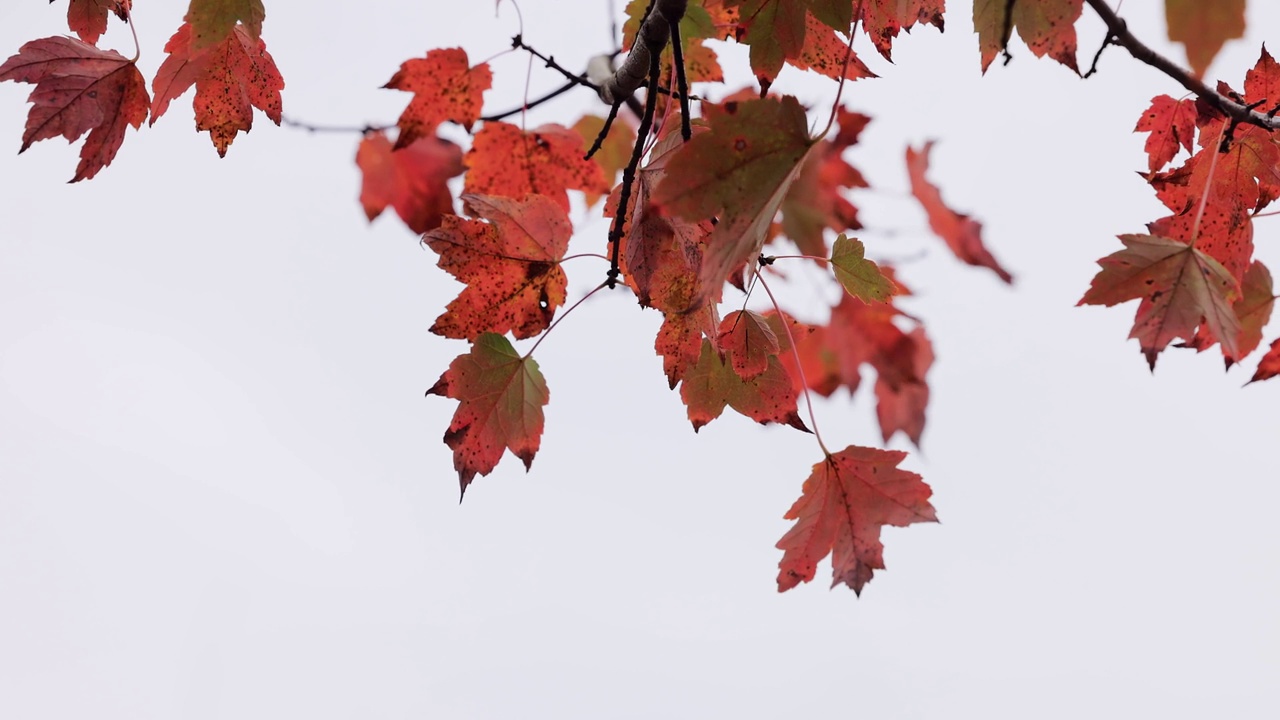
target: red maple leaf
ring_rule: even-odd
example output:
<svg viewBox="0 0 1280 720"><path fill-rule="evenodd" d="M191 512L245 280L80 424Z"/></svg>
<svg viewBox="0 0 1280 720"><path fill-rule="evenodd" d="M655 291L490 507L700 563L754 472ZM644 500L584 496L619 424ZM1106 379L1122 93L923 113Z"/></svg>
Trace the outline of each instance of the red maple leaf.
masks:
<svg viewBox="0 0 1280 720"><path fill-rule="evenodd" d="M444 337L474 339L485 332L498 333L510 332L517 338L528 338L545 330L566 296L566 277L560 266L572 231L566 212L544 195L527 195L521 200L498 196L464 195L463 200L473 213L490 222L445 215L440 226L426 234L422 240L441 257L437 265L467 285L429 330Z"/></svg>
<svg viewBox="0 0 1280 720"><path fill-rule="evenodd" d="M878 77L849 48L848 41L840 37L837 32L816 18L811 12L806 15L806 30L804 42L797 56L789 60L789 64L799 69L810 70L834 79L855 80ZM848 32L847 25L843 32Z"/></svg>
<svg viewBox="0 0 1280 720"><path fill-rule="evenodd" d="M152 83L154 96L151 112L151 125L167 110L169 103L194 85L197 91L193 102L197 131L208 131L219 156L223 157L238 133L251 131L254 106L276 124L280 124L282 108L280 91L284 88L284 81L263 41L252 37L243 25L238 25L219 43L198 51L193 47L192 25L188 22L183 24L164 47L167 54Z"/></svg>
<svg viewBox="0 0 1280 720"><path fill-rule="evenodd" d="M557 124L548 124L528 131L504 122L486 122L474 138L472 147L463 158L468 168L463 189L467 193L521 197L531 192L550 197L567 212L569 207L566 189L576 189L596 195L607 193L610 189L598 164L584 158L582 137L576 132Z"/></svg>
<svg viewBox="0 0 1280 720"><path fill-rule="evenodd" d="M804 482L802 495L783 517L798 521L776 544L783 552L777 580L779 592L783 592L814 578L818 562L832 554L833 586L843 583L859 594L876 569L884 569L881 529L886 525L902 527L921 522L937 522L935 511L928 500L932 492L919 475L897 468L907 453L851 446L814 465L810 477Z"/></svg>
<svg viewBox="0 0 1280 720"><path fill-rule="evenodd" d="M757 257L780 205L817 139L809 137L805 113L794 96L702 105L710 129L678 147L667 162L666 175L653 191L652 202L666 211L691 222L719 218L706 246L701 279L706 292L715 297L731 272Z"/></svg>
<svg viewBox="0 0 1280 720"><path fill-rule="evenodd" d="M1098 261L1102 268L1078 305L1114 305L1135 299L1142 300L1129 338L1137 338L1152 370L1160 352L1177 337L1192 341L1200 324L1205 323L1208 329L1222 344L1229 357L1239 357L1238 342L1241 328L1230 303L1239 293L1237 282L1230 272L1210 256L1191 245L1167 238L1147 235L1120 235L1126 248Z"/></svg>
<svg viewBox="0 0 1280 720"><path fill-rule="evenodd" d="M1226 344L1221 347L1228 367L1248 356L1262 343L1263 330L1271 318L1276 299L1272 278L1268 269L1259 261L1254 261L1244 275L1240 297L1233 303L1232 308L1241 329L1236 345L1236 355L1231 355ZM1202 324L1195 338L1185 345L1200 352L1220 342L1206 324Z"/></svg>
<svg viewBox="0 0 1280 720"><path fill-rule="evenodd" d="M420 139L401 150L393 150L393 145L382 131L367 133L357 149L356 162L362 173L361 203L370 222L390 205L410 229L419 234L438 227L444 215L453 214L453 198L445 181L464 172L461 148L449 141L433 136Z"/></svg>
<svg viewBox="0 0 1280 720"><path fill-rule="evenodd" d="M878 51L887 59L891 59L892 41L904 30L909 31L916 23L933 25L941 31L944 27L944 18L945 0L864 0L857 6L861 8L860 17L864 29L871 38Z"/></svg>
<svg viewBox="0 0 1280 720"><path fill-rule="evenodd" d="M844 150L857 143L859 135L870 121L871 117L839 107L837 111L837 132L835 136L823 141L807 159L780 206L782 231L806 255L824 257L829 253L823 236L824 229L829 228L838 233L862 228L856 207L842 194L842 190L870 187L862 173L843 159Z"/></svg>
<svg viewBox="0 0 1280 720"><path fill-rule="evenodd" d="M504 336L485 332L476 339L469 352L456 358L427 394L436 394L461 401L443 438L452 451L462 494L476 475L488 475L496 466L505 450L509 450L522 460L528 471L539 448L544 425L543 408L549 400L549 392L537 363L532 358L520 356Z"/></svg>
<svg viewBox="0 0 1280 720"><path fill-rule="evenodd" d="M1149 157L1149 168L1152 173L1157 172L1171 161L1181 147L1189 152L1193 151L1194 136L1197 113L1195 100L1189 99L1177 100L1167 95L1154 97L1152 103L1139 120L1134 132L1150 132L1144 149Z"/></svg>
<svg viewBox="0 0 1280 720"><path fill-rule="evenodd" d="M400 129L396 149L402 148L417 139L433 134L441 122L453 121L469 131L480 116L484 92L492 86L492 72L486 62L471 68L466 52L460 48L430 50L425 58L406 60L384 87L413 93L414 97L401 115L397 123Z"/></svg>
<svg viewBox="0 0 1280 720"><path fill-rule="evenodd" d="M60 136L72 142L88 132L72 182L91 178L112 161L122 143L127 125L138 129L147 118L149 101L144 80L134 62L111 50L102 50L81 41L66 37L50 37L26 43L0 67L0 81L10 80L37 85L28 98L31 103L20 153L37 141Z"/></svg>
<svg viewBox="0 0 1280 720"><path fill-rule="evenodd" d="M132 0L70 0L67 13L68 26L84 42L95 45L98 40L107 29L108 15L114 13L119 19L127 22Z"/></svg>
<svg viewBox="0 0 1280 720"><path fill-rule="evenodd" d="M770 359L778 356L780 347L778 339L766 318L752 311L735 311L726 316L719 329L719 345L730 361L729 365L738 376L744 380L749 380L766 371L770 366Z"/></svg>
<svg viewBox="0 0 1280 720"><path fill-rule="evenodd" d="M930 226L937 235L942 238L957 257L967 264L989 268L1007 283L1012 283L1012 276L1002 268L983 243L981 236L981 224L968 216L951 210L943 201L939 189L926 178L929 162L929 154L933 145L931 140L918 151L908 146L906 153L906 160L912 192L926 211Z"/></svg>
<svg viewBox="0 0 1280 720"><path fill-rule="evenodd" d="M1280 374L1280 339L1276 339L1271 345L1269 350L1261 360L1255 373L1249 382L1250 383L1266 380L1276 376Z"/></svg>
<svg viewBox="0 0 1280 720"><path fill-rule="evenodd" d="M1010 38L1005 33L1015 30L1037 58L1047 55L1078 73L1076 56L1077 46L1075 25L1082 13L1084 0L1023 0L1017 3L1006 0L975 0L973 11L974 26L979 38L982 71L985 73L996 56L1005 50Z"/></svg>

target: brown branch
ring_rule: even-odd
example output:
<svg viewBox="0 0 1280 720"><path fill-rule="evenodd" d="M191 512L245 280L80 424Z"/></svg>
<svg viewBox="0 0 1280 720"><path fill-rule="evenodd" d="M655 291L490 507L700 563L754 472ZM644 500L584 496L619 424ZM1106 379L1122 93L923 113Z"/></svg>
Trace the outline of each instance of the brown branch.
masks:
<svg viewBox="0 0 1280 720"><path fill-rule="evenodd" d="M652 63L651 56L659 56L669 41L671 25L680 21L683 17L687 8L687 0L651 0L648 10L642 21L628 56L611 78L600 86L599 95L604 102L612 105L619 98L630 96L647 81Z"/></svg>
<svg viewBox="0 0 1280 720"><path fill-rule="evenodd" d="M1280 122L1272 115L1261 113L1214 90L1183 68L1151 49L1130 32L1125 21L1114 12L1105 0L1085 0L1107 25L1110 43L1124 47L1134 58L1157 69L1178 82L1184 87L1237 124L1251 124L1270 131L1280 128ZM1280 98L1267 99L1273 102L1280 102Z"/></svg>

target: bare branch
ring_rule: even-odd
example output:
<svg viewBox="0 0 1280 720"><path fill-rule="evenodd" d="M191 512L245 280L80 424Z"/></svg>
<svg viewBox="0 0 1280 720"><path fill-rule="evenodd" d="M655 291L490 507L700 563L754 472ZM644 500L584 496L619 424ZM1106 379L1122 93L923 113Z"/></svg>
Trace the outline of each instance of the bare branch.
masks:
<svg viewBox="0 0 1280 720"><path fill-rule="evenodd" d="M609 80L600 87L599 94L602 100L611 105L618 99L630 96L644 84L648 78L653 56L659 56L669 41L671 25L679 22L683 17L687 7L687 0L651 0L649 10L643 19L628 57Z"/></svg>

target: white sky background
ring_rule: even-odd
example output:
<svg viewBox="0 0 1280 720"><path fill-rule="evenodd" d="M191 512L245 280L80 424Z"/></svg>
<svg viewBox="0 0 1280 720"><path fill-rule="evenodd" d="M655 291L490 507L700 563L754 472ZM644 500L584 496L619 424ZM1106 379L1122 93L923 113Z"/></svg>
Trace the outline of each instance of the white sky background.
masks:
<svg viewBox="0 0 1280 720"><path fill-rule="evenodd" d="M1182 92L1172 81L1111 48L1089 82L1016 46L1014 62L981 78L968 3L953 2L945 35L928 28L898 40L890 66L860 37L856 49L882 79L850 86L848 104L877 118L848 157L879 190L855 196L867 224L899 234L864 233L873 257L904 260L900 276L919 293L905 307L926 320L938 354L924 448L904 463L931 483L942 525L886 530L887 564L859 599L823 579L780 596L773 587L784 514L820 452L809 436L728 416L693 434L651 348L659 318L619 291L580 308L537 351L552 392L542 450L527 477L514 457L474 484L462 506L443 433L456 403L422 394L465 345L426 332L457 287L391 213L369 227L357 203L356 135L314 135L274 127L261 116L220 161L206 135L194 134L188 94L152 129L129 134L115 163L91 181L68 186L79 150L48 140L17 157L29 85L0 86L0 325L0 716L8 718L584 718L844 716L883 718L1276 717L1280 707L1280 534L1274 518L1280 381L1241 390L1257 359L1223 376L1218 353L1165 352L1153 377L1128 334L1134 308L1074 308L1101 258L1163 211L1135 171L1146 165L1133 124L1153 94ZM379 88L405 59L460 44L478 61L508 46L516 13L488 2L269 2L264 36L286 79L285 114L321 123L392 122L410 96ZM932 174L949 203L982 219L990 247L1019 280L1012 289L951 257L906 196L903 146L937 137ZM574 69L609 46L605 2L524 0L525 40ZM65 30L64 5L30 1L0 8L0 51ZM818 421L831 447L877 442L869 396L820 403ZM1253 0L1247 41L1231 43L1211 71L1239 88L1268 28L1280 28L1280 5ZM152 77L186 4L137 2L145 75ZM497 60L488 111L518 104L527 61L514 53ZM835 84L789 71L776 88L800 95L825 121ZM1140 35L1164 51L1161 3L1128 1L1122 9ZM530 124L575 121L595 100L582 90L528 116ZM569 265L571 300L602 279L603 265L587 258ZM1257 223L1261 256L1277 268L1278 218ZM574 252L600 251L605 225L581 222ZM1081 25L1084 66L1103 35L1092 16ZM127 28L115 22L103 45L132 54ZM560 83L551 72L534 67L533 96ZM742 48L725 49L725 66L746 65Z"/></svg>

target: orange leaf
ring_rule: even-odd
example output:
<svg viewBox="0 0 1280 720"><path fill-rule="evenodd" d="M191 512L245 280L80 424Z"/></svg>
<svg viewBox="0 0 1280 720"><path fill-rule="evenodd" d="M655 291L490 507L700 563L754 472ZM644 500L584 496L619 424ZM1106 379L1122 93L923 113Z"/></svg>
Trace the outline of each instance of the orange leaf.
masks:
<svg viewBox="0 0 1280 720"><path fill-rule="evenodd" d="M809 13L806 17L806 31L804 43L797 57L788 61L792 66L804 70L810 70L834 79L855 80L878 77L858 57L856 53L850 53L846 39L841 38L836 32ZM846 55L849 61L846 67ZM847 26L843 32L848 32Z"/></svg>
<svg viewBox="0 0 1280 720"><path fill-rule="evenodd" d="M414 93L413 98L398 120L400 132L395 149L401 149L417 139L431 135L439 124L447 120L457 123L469 131L480 116L484 92L492 86L492 74L487 62L470 68L466 52L460 48L430 50L424 58L405 61L384 87Z"/></svg>
<svg viewBox="0 0 1280 720"><path fill-rule="evenodd" d="M565 301L567 280L559 263L564 256L572 229L566 212L545 196L529 195L522 199L464 194L463 199L472 212L490 221L470 220L451 215L445 216L440 227L427 233L422 240L441 257L437 265L467 285L429 330L444 337L474 339L484 333L511 333L517 338L532 337L547 328L556 310Z"/></svg>
<svg viewBox="0 0 1280 720"><path fill-rule="evenodd" d="M37 84L28 99L32 103L19 152L23 152L35 142L61 135L71 142L88 132L72 182L92 178L113 160L122 143L127 125L138 129L147 118L149 101L144 80L134 63L114 51L102 50L81 41L65 37L50 37L26 43L0 67L0 81L10 80Z"/></svg>
<svg viewBox="0 0 1280 720"><path fill-rule="evenodd" d="M927 214L930 226L937 235L942 238L957 257L967 264L990 268L1006 283L1012 283L1012 276L1002 268L983 243L981 236L981 224L966 215L951 210L942 200L940 190L926 179L929 162L929 154L933 145L931 140L920 151L907 147L906 159L912 192L920 202Z"/></svg>
<svg viewBox="0 0 1280 720"><path fill-rule="evenodd" d="M527 132L514 125L501 122L487 122L474 138L472 147L463 159L469 170L465 178L464 192L512 197L535 193L549 197L567 212L569 205L566 190L572 188L599 195L610 191L603 172L595 162L584 159L581 136L576 132L557 124L544 125Z"/></svg>
<svg viewBox="0 0 1280 720"><path fill-rule="evenodd" d="M829 254L823 235L824 229L829 228L838 233L862 228L857 209L842 193L843 189L868 187L868 183L858 170L843 159L843 152L858 141L859 136L871 119L865 115L848 111L841 107L837 111L837 132L834 137L822 141L819 147L809 156L780 206L782 231L806 255L822 257Z"/></svg>
<svg viewBox="0 0 1280 720"><path fill-rule="evenodd" d="M921 522L937 522L935 511L928 500L932 492L919 475L897 468L907 453L850 446L814 465L810 477L804 482L802 494L784 517L797 522L776 544L784 553L779 565L778 588L781 593L815 577L817 562L832 554L833 586L843 583L859 594L876 569L884 569L881 529L886 525L902 527Z"/></svg>
<svg viewBox="0 0 1280 720"><path fill-rule="evenodd" d="M1243 37L1245 27L1246 0L1165 0L1168 35L1171 41L1184 43L1189 63L1197 77L1203 76L1214 58L1227 40Z"/></svg>
<svg viewBox="0 0 1280 720"><path fill-rule="evenodd" d="M1153 370L1158 355L1175 337L1192 341L1201 322L1219 340L1230 357L1239 357L1238 341L1241 329L1230 302L1239 295L1239 287L1230 272L1210 256L1191 245L1162 237L1147 235L1120 235L1126 248L1098 261L1102 269L1093 280L1090 288L1078 304L1113 306L1134 299L1142 300L1129 338L1138 338L1149 365Z"/></svg>
<svg viewBox="0 0 1280 720"><path fill-rule="evenodd" d="M193 46L191 24L185 22L166 44L165 51L169 54L161 65L153 81L152 125L167 110L169 103L194 85L197 91L193 102L197 131L208 131L219 156L224 156L238 133L251 130L254 106L262 111L274 124L280 125L282 106L280 92L284 87L284 81L262 39L254 39L243 25L238 25L219 43L198 52Z"/></svg>
<svg viewBox="0 0 1280 720"><path fill-rule="evenodd" d="M979 38L982 71L985 73L996 56L1005 49L1011 38L1003 34L1016 28L1018 34L1036 57L1049 56L1079 74L1076 57L1077 47L1075 24L1082 14L1083 0L1021 0L1012 3L1007 0L975 0L973 11L974 26Z"/></svg>
<svg viewBox="0 0 1280 720"><path fill-rule="evenodd" d="M461 149L453 143L438 137L425 137L398 151L393 151L393 145L382 131L365 134L357 150L356 162L362 173L361 203L370 222L388 206L392 206L403 221L414 232L420 234L440 226L442 216L453 213L453 198L445 181L464 172Z"/></svg>
<svg viewBox="0 0 1280 720"><path fill-rule="evenodd" d="M600 168L604 176L606 186L612 187L619 173L629 163L636 139L636 131L628 123L619 120L612 123L599 150L595 154L592 159ZM596 139L604 126L604 118L594 115L584 115L572 128L583 140L581 149L584 153ZM602 195L591 192L585 192L588 207L594 205Z"/></svg>
<svg viewBox="0 0 1280 720"><path fill-rule="evenodd" d="M456 358L427 394L436 394L461 401L443 438L452 451L462 494L476 475L488 475L496 466L506 449L521 459L528 471L539 448L544 425L543 408L549 400L549 392L536 360L520 356L505 337L487 332L476 338L469 352Z"/></svg>
<svg viewBox="0 0 1280 720"><path fill-rule="evenodd" d="M193 40L190 45L194 54L220 44L229 38L238 23L242 23L251 40L255 41L261 38L262 25L265 18L265 8L261 0L192 0L185 19L191 24Z"/></svg>

